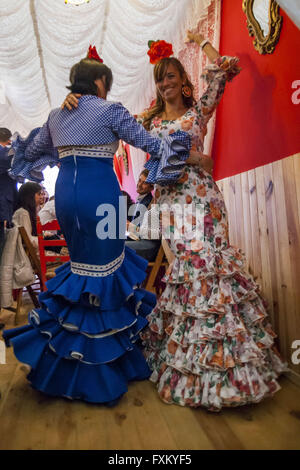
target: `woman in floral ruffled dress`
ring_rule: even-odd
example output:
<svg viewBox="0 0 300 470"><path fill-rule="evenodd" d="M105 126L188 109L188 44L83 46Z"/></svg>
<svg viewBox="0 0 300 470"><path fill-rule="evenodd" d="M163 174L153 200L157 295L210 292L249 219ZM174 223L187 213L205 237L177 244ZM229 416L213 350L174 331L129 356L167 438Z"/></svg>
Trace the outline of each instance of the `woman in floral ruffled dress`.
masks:
<svg viewBox="0 0 300 470"><path fill-rule="evenodd" d="M181 179L174 184L167 186L156 186L155 197L158 204L170 207L174 205L201 204L204 209L204 236L202 240L186 236L178 218L171 216L170 223L162 225L162 236L167 239L175 258L166 275L166 287L155 308L148 317L149 326L142 335L145 348L144 352L152 372L151 379L157 385L159 396L164 402L195 407L203 406L217 412L223 407L244 405L258 402L280 389L276 379L285 367L273 343L275 335L266 318L265 301L260 297L258 286L245 270L241 251L229 245L227 215L223 197L210 173L199 167L185 165ZM188 132L192 138L192 149L202 153L208 123L222 96L227 81L231 81L239 71L237 58L223 57L200 35L188 32L188 40L199 44L212 62L207 68L205 76L208 86L197 103L193 97L193 87L186 74L181 63L175 58L163 58L155 64L154 74L157 90L156 106L140 116L140 121L155 136L164 137L180 129ZM155 181L155 170L151 178L152 163L147 162L146 166L150 169L150 181ZM198 220L195 216L191 221L193 230L197 229ZM183 233L179 239L171 235L178 231Z"/></svg>

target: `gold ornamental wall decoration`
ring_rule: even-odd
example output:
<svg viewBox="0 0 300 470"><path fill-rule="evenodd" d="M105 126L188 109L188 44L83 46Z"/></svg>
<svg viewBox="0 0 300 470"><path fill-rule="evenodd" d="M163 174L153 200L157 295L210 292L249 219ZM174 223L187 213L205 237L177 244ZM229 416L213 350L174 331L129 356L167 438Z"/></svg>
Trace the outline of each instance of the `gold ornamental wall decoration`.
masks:
<svg viewBox="0 0 300 470"><path fill-rule="evenodd" d="M254 36L253 46L261 54L272 54L279 39L283 19L281 15L279 6L275 0L243 0L242 6L247 18L247 25L250 36Z"/></svg>

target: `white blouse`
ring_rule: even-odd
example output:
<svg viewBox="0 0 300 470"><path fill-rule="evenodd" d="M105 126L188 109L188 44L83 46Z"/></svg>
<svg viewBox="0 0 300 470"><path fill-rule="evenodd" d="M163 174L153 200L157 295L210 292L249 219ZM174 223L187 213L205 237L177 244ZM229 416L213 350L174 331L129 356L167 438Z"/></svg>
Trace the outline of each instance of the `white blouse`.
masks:
<svg viewBox="0 0 300 470"><path fill-rule="evenodd" d="M33 246L37 249L38 249L38 237L32 235L32 226L29 214L27 210L23 208L19 208L14 212L13 216L12 221L14 225L19 227L22 226L24 227L31 242Z"/></svg>

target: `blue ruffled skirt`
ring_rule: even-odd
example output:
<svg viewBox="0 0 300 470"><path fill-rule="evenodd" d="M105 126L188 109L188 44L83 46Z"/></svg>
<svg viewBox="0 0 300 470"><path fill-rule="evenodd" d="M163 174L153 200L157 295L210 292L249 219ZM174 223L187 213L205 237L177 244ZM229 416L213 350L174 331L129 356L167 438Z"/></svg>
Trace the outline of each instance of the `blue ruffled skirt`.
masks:
<svg viewBox="0 0 300 470"><path fill-rule="evenodd" d="M112 166L112 159L69 156L62 159L55 192L56 215L68 244L71 260L57 269L55 277L47 282L47 291L40 294L39 299L41 307L30 312L28 325L4 331L3 336L7 345L13 345L16 358L32 367L28 377L32 387L47 394L98 403L112 403L126 392L129 381L147 379L151 372L138 345L139 333L147 324L146 316L150 313L156 302L155 296L139 287L145 277L147 262L138 256L129 248L124 249L126 212L124 224L119 207L120 190ZM109 227L105 223L109 213L111 217ZM110 232L110 239L103 236L105 230Z"/></svg>

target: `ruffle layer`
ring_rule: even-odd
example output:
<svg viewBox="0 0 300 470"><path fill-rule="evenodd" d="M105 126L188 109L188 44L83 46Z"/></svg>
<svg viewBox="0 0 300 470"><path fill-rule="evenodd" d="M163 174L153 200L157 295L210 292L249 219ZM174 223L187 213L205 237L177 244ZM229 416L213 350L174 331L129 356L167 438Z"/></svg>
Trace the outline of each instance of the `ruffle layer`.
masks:
<svg viewBox="0 0 300 470"><path fill-rule="evenodd" d="M168 185L177 181L177 179L181 176L185 163L189 156L189 152L191 147L191 139L189 134L183 131L178 130L162 139L160 150L158 155L151 156L144 166L149 172L146 181L153 184L154 183L162 185Z"/></svg>
<svg viewBox="0 0 300 470"><path fill-rule="evenodd" d="M264 305L258 294L258 287L254 282L240 274L235 274L231 277L216 277L202 280L193 284L186 283L167 285L160 299L159 307L157 309L169 311L178 316L186 315L196 317L207 317L213 314L221 316L232 313L241 314L246 323L251 322L259 321L267 316ZM239 282L242 281L243 285Z"/></svg>
<svg viewBox="0 0 300 470"><path fill-rule="evenodd" d="M228 407L239 406L259 402L265 398L274 394L280 387L276 380L276 376L268 365L259 367L250 364L246 364L227 371L210 370L212 369L202 371L201 375L196 375L192 373L186 374L172 367L165 365L161 369L158 375L155 371L149 379L158 383L158 392L161 399L168 404L175 403L182 406L199 407L201 406L207 408L211 411L220 411L222 407Z"/></svg>
<svg viewBox="0 0 300 470"><path fill-rule="evenodd" d="M45 345L60 358L71 359L77 359L86 364L92 364L96 365L114 361L122 356L128 351L133 350L133 344L138 337L138 333L147 325L147 320L141 317L137 317L134 323L123 330L112 330L106 335L89 335L81 333L68 331L58 324L47 312L41 311L32 311L30 315L30 323L20 329L10 330L11 334L7 334L5 338L13 345L16 356L24 359L28 353L28 343L35 345L36 350L44 350ZM30 365L29 362L22 360Z"/></svg>
<svg viewBox="0 0 300 470"><path fill-rule="evenodd" d="M56 149L50 148L44 153L40 155L38 159L34 161L28 161L25 157L27 147L29 146L41 129L40 127L32 130L26 138L23 138L19 135L17 135L12 144L12 146L14 153L11 169L9 173L11 177L21 183L28 179L39 183L45 179L42 172L47 166L53 167L59 163L58 153Z"/></svg>
<svg viewBox="0 0 300 470"><path fill-rule="evenodd" d="M129 298L119 310L102 310L101 307L94 307L80 303L74 304L67 303L62 297L58 296L54 297L46 291L41 295L39 299L44 311L43 315L48 314L60 324L64 328L70 331L93 335L99 334L109 331L107 330L123 329L136 322L138 315L144 318L153 310L153 299L152 294L142 289L137 288ZM37 310L41 316L41 310Z"/></svg>
<svg viewBox="0 0 300 470"><path fill-rule="evenodd" d="M146 273L147 261L136 255L134 251L127 247L125 249L125 257L123 262L119 269L112 274L105 277L98 277L82 276L72 272L70 262L64 264L56 270L56 276L47 282L48 293L52 296L60 296L72 303L82 302L89 305L90 301L90 295L95 296L102 310L112 310L119 309L123 304L126 298L133 295L134 287L141 283L146 278Z"/></svg>
<svg viewBox="0 0 300 470"><path fill-rule="evenodd" d="M261 348L255 341L251 335L246 333L237 337L233 338L228 337L221 340L210 340L194 343L190 343L185 347L171 337L167 337L159 340L147 332L142 338L148 342L145 348L145 354L149 365L152 370L159 370L163 362L185 373L189 372L200 376L204 369L213 369L226 371L231 368L249 363L258 367L262 365L272 346ZM158 341L160 345L159 353L157 347ZM284 365L280 373L285 369ZM268 337L269 341L272 338Z"/></svg>
<svg viewBox="0 0 300 470"><path fill-rule="evenodd" d="M45 393L49 395L82 400L94 403L109 403L121 397L128 389L127 383L134 380L143 380L148 378L150 374L150 370L145 367L145 362L142 353L137 347L133 345L132 350L123 355L119 360L108 364L92 365L87 365L78 360L73 359L67 360L59 357L46 347L45 353L40 355L37 367L32 365L33 369L27 377L30 381L33 388Z"/></svg>
<svg viewBox="0 0 300 470"><path fill-rule="evenodd" d="M210 64L205 67L205 70L202 76L209 84L216 76L224 76L225 81L232 81L234 77L240 73L241 69L237 64L239 63L239 58L235 57L227 56L221 56L216 59Z"/></svg>
<svg viewBox="0 0 300 470"><path fill-rule="evenodd" d="M197 280L218 276L224 279L228 276L236 275L236 281L243 287L248 290L253 286L255 289L255 284L251 277L247 277L243 271L245 263L245 259L242 251L231 246L224 250L216 251L211 246L204 245L201 251L196 252L190 251L186 251L184 255L176 257L166 274L164 282L173 284L177 284L187 282L191 283Z"/></svg>
<svg viewBox="0 0 300 470"><path fill-rule="evenodd" d="M263 325L262 323L249 324L247 326L241 317L235 312L227 312L227 314L222 316L210 315L202 318L175 316L168 312L163 312L155 308L154 313L148 316L150 330L156 335L163 337L166 333L171 340L179 344L183 347L187 347L191 344L203 343L209 341L219 341L228 338L231 340L235 339L241 343L245 343L248 337L252 338L260 349L271 347L276 336L272 329L270 324Z"/></svg>

